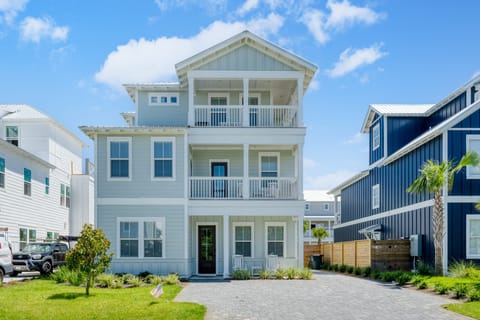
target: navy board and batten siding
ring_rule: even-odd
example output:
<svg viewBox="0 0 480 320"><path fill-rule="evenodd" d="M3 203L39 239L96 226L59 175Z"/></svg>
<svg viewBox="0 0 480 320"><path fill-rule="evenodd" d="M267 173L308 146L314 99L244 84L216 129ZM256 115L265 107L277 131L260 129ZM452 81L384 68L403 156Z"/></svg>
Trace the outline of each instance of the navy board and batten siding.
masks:
<svg viewBox="0 0 480 320"><path fill-rule="evenodd" d="M426 131L427 127L426 120L424 117L387 117L387 154L388 156L392 154L401 148Z"/></svg>
<svg viewBox="0 0 480 320"><path fill-rule="evenodd" d="M435 126L456 114L462 110L467 106L466 101L466 93L464 92L453 99L447 103L428 117L427 124L427 129L435 127Z"/></svg>
<svg viewBox="0 0 480 320"><path fill-rule="evenodd" d="M370 132L370 154L369 158L370 164L372 164L384 157L384 117L379 117L375 116L375 119L372 124L369 130ZM378 124L379 126L379 146L375 149L373 149L373 128Z"/></svg>
<svg viewBox="0 0 480 320"><path fill-rule="evenodd" d="M467 236L466 225L467 215L473 214L480 215L480 212L475 207L476 203L448 203L448 261L459 260L465 260L467 254L466 249L466 242Z"/></svg>

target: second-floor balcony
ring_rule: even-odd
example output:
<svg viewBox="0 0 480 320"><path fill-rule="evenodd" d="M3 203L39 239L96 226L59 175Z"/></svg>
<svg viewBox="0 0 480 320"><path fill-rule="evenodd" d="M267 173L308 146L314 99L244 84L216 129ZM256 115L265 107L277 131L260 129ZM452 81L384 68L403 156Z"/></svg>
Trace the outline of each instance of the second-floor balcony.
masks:
<svg viewBox="0 0 480 320"><path fill-rule="evenodd" d="M298 126L297 115L297 107L289 105L265 105L245 106L226 105L222 106L200 105L194 106L194 113L195 127L251 127L274 128L286 128Z"/></svg>
<svg viewBox="0 0 480 320"><path fill-rule="evenodd" d="M292 200L298 198L297 189L297 183L295 178L254 178L232 177L190 177L190 199L196 199L211 200L216 199L227 200L231 199L236 200L240 199L277 200Z"/></svg>

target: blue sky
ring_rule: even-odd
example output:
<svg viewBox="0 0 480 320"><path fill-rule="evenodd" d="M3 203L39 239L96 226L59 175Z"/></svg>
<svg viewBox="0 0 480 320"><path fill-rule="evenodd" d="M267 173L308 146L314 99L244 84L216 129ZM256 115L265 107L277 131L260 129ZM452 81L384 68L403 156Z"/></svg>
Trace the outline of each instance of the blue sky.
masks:
<svg viewBox="0 0 480 320"><path fill-rule="evenodd" d="M54 118L91 145L91 141L78 130L79 125L123 126L120 112L134 110L131 101L120 85L127 82L175 81L174 64L195 53L246 29L301 56L317 65L319 69L305 97L305 121L307 132L304 154L305 190L328 190L368 165L367 137L359 133L369 103L435 103L480 72L478 22L479 0L450 1L427 0L415 1L393 0L329 0L325 1L293 0L250 0L242 1L208 0L199 1L187 0L104 0L100 1L76 0L0 0L0 103L30 104ZM92 146L84 154L92 158Z"/></svg>

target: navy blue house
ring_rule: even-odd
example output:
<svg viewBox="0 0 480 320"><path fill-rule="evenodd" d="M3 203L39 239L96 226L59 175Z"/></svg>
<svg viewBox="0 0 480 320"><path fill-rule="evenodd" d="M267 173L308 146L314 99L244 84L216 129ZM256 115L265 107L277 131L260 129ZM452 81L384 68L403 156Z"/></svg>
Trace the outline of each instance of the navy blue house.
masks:
<svg viewBox="0 0 480 320"><path fill-rule="evenodd" d="M480 153L480 77L479 75L435 105L370 105L361 132L369 134L369 167L330 191L337 199L341 199L341 204L337 214L337 224L334 228L334 241L339 242L369 238L386 240L391 239L404 239L416 234L423 236L422 259L433 264L434 252L432 230L433 194L412 194L405 191L419 175L419 170L426 160L459 160L469 149ZM453 260L480 259L480 212L475 209L475 204L480 201L480 168L468 167L456 175L453 190L444 192L445 222L444 265Z"/></svg>

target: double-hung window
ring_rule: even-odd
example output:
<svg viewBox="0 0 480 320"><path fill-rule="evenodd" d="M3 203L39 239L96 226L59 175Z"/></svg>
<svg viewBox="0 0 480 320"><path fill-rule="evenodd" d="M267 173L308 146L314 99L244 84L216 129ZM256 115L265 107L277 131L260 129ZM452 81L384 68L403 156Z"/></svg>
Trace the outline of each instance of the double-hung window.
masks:
<svg viewBox="0 0 480 320"><path fill-rule="evenodd" d="M5 188L5 159L0 157L0 188Z"/></svg>
<svg viewBox="0 0 480 320"><path fill-rule="evenodd" d="M119 220L118 224L119 230L119 257L124 258L162 258L165 256L164 251L164 246L165 218L124 218Z"/></svg>
<svg viewBox="0 0 480 320"><path fill-rule="evenodd" d="M467 151L473 151L480 154L480 135L475 135L471 134L473 135L466 135L466 147ZM480 179L480 166L467 166L466 170L467 174L467 179Z"/></svg>
<svg viewBox="0 0 480 320"><path fill-rule="evenodd" d="M377 149L380 145L380 126L377 122L377 124L375 124L372 130L372 150L373 150Z"/></svg>
<svg viewBox="0 0 480 320"><path fill-rule="evenodd" d="M379 184L377 184L372 187L372 209L376 209L380 207L380 188Z"/></svg>
<svg viewBox="0 0 480 320"><path fill-rule="evenodd" d="M27 244L31 242L35 242L37 240L36 235L36 231L35 229L21 228L19 230L20 250L24 248Z"/></svg>
<svg viewBox="0 0 480 320"><path fill-rule="evenodd" d="M131 146L131 137L110 137L106 139L108 144L107 150L108 154L108 163L109 179L114 180L129 180L131 177L131 153L132 155Z"/></svg>
<svg viewBox="0 0 480 320"><path fill-rule="evenodd" d="M32 196L31 195L31 170L27 168L24 168L24 195Z"/></svg>
<svg viewBox="0 0 480 320"><path fill-rule="evenodd" d="M279 158L279 154L277 153L260 153L260 176L263 177L278 177L279 175L279 164L278 160Z"/></svg>
<svg viewBox="0 0 480 320"><path fill-rule="evenodd" d="M235 250L235 255L241 255L245 257L252 257L253 255L254 232L253 223L234 223L234 228Z"/></svg>
<svg viewBox="0 0 480 320"><path fill-rule="evenodd" d="M175 179L175 138L152 138L151 142L152 156L152 178L155 179Z"/></svg>
<svg viewBox="0 0 480 320"><path fill-rule="evenodd" d="M16 146L19 146L19 140L18 127L16 126L6 126L6 141Z"/></svg>
<svg viewBox="0 0 480 320"><path fill-rule="evenodd" d="M276 255L280 257L286 256L286 223L282 222L270 222L266 224L266 255Z"/></svg>
<svg viewBox="0 0 480 320"><path fill-rule="evenodd" d="M480 215L476 214L468 214L466 222L466 259L480 259Z"/></svg>

